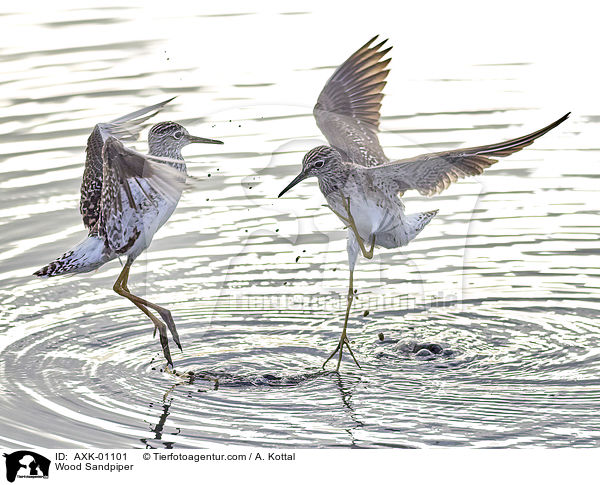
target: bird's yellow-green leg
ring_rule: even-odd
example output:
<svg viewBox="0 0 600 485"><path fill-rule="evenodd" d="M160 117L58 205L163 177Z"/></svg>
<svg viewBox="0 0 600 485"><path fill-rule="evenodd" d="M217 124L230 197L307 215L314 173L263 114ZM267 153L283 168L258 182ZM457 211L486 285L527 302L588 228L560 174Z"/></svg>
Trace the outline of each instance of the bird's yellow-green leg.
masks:
<svg viewBox="0 0 600 485"><path fill-rule="evenodd" d="M367 252L363 242L360 239L358 240L359 246L363 255L366 259L372 259L374 254L375 241L376 237L374 233L372 236L370 250Z"/></svg>
<svg viewBox="0 0 600 485"><path fill-rule="evenodd" d="M334 355L339 352L336 372L340 368L344 345L346 346L357 366L361 368L350 346L350 343L347 337L347 327L351 306L354 298L353 279L353 271L351 268L349 280L349 287L347 299L347 305L343 330L338 344L332 353L323 364L323 368ZM376 236L372 235L370 251L367 251L363 241L359 234L356 224L351 212L350 205L350 197L345 197L342 192L342 201L348 217L343 216L330 207L330 208L347 226L351 228L355 235L361 251L364 257L368 259L372 259L376 240Z"/></svg>
<svg viewBox="0 0 600 485"><path fill-rule="evenodd" d="M353 231L355 235L360 248L363 255L366 259L372 259L374 253L375 239L375 235L372 236L371 243L371 247L369 251L367 251L363 241L359 234L353 217L350 211L350 199L342 196L343 202L346 209L349 217L345 217L340 214L336 211L330 206L326 206L347 225L345 227L350 227Z"/></svg>
<svg viewBox="0 0 600 485"><path fill-rule="evenodd" d="M146 315L155 324L154 336L158 328L160 341L163 352L168 364L173 365L168 343L167 328L164 322L161 321L152 314L146 307L144 300L130 293L127 287L127 282L129 274L130 263L126 263L122 271L114 284L113 289L116 293L128 299Z"/></svg>
<svg viewBox="0 0 600 485"><path fill-rule="evenodd" d="M124 267L124 268L117 281L115 284L116 286L118 282L118 286L123 289L130 294L131 297L135 297L137 301L134 301L129 298L129 296L125 296L131 301L146 314L148 315L147 308L141 308L142 303L138 300L144 300L132 294L129 289L127 284L129 275L130 263ZM156 335L157 326L155 325L154 331L153 333L153 337L157 336Z"/></svg>
<svg viewBox="0 0 600 485"><path fill-rule="evenodd" d="M140 304L153 309L159 314L167 326L172 335L174 341L181 351L182 349L179 336L171 312L167 309L130 293ZM125 274L123 280L125 284L123 287L128 293L127 283L129 275L129 268L132 263L127 263L124 268ZM154 336L156 331L155 329Z"/></svg>
<svg viewBox="0 0 600 485"><path fill-rule="evenodd" d="M338 344L335 349L322 365L323 368L334 355L339 352L338 360L336 368L336 372L339 371L342 358L344 345L347 347L356 365L360 368L360 366L350 346L350 343L347 337L347 327L350 309L354 298L353 279L353 270L350 270L349 285L347 300L347 305L343 330Z"/></svg>
<svg viewBox="0 0 600 485"><path fill-rule="evenodd" d="M343 216L333 209L331 206L327 205L326 207L328 207L345 225L346 223L346 227L349 227L350 225L350 220L347 218Z"/></svg>
<svg viewBox="0 0 600 485"><path fill-rule="evenodd" d="M356 224L351 212L350 207L350 198L342 196L342 198L348 217L343 219L353 231L355 235L360 248L363 255L366 259L371 259L373 258L375 243L375 235L372 235L371 243L371 247L369 251L367 251L363 241L359 234Z"/></svg>

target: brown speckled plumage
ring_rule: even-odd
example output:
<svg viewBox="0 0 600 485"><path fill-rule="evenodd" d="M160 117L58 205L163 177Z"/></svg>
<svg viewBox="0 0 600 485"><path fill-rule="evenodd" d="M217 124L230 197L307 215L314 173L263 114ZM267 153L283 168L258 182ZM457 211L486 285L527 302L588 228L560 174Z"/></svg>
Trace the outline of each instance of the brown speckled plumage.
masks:
<svg viewBox="0 0 600 485"><path fill-rule="evenodd" d="M138 137L143 127L143 123L155 115L168 103L175 98L171 98L160 103L133 112L107 123L100 123L95 126L87 141L85 165L81 188L80 209L84 225L90 232L96 231L95 227L100 213L100 201L102 190L103 166L102 151L107 138L111 136L122 140L135 141Z"/></svg>
<svg viewBox="0 0 600 485"><path fill-rule="evenodd" d="M101 154L104 141L100 132L100 128L95 126L88 140L86 152L86 160L82 182L80 202L80 212L82 216L84 225L88 230L92 228L96 225L99 214L100 198L102 186L102 161Z"/></svg>
<svg viewBox="0 0 600 485"><path fill-rule="evenodd" d="M137 240L142 234L147 238L154 234L150 228L154 219L160 219L163 211L172 211L177 204L186 179L186 168L184 160L169 159L148 155L144 155L127 148L117 139L108 137L103 150L103 183L101 199L101 209L97 229L100 237L104 239L108 251L112 251L120 255L129 253ZM133 260L138 254L130 254L129 258Z"/></svg>

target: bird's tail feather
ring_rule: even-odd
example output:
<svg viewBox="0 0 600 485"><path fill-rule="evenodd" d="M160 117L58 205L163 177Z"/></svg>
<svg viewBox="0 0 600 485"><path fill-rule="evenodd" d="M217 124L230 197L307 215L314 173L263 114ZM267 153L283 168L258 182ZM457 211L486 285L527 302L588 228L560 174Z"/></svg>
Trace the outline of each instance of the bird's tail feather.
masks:
<svg viewBox="0 0 600 485"><path fill-rule="evenodd" d="M104 240L95 235L89 236L73 248L34 273L35 276L46 278L47 277L77 273L83 273L95 270L111 259L109 255L105 254Z"/></svg>
<svg viewBox="0 0 600 485"><path fill-rule="evenodd" d="M409 239L408 239L407 243L414 239L433 218L438 212L437 208L436 210L425 212L420 213L410 214L406 216L406 225L408 229L407 233Z"/></svg>
<svg viewBox="0 0 600 485"><path fill-rule="evenodd" d="M376 237L376 245L390 249L405 246L417 236L432 219L437 214L438 210L406 215L401 223L396 224L391 228L383 232L379 232Z"/></svg>

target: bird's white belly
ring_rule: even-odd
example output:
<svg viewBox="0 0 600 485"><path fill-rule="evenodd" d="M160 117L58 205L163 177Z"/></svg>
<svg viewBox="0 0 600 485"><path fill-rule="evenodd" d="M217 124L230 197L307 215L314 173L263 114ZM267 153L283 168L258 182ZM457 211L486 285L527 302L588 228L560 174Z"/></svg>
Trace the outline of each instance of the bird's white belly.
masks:
<svg viewBox="0 0 600 485"><path fill-rule="evenodd" d="M395 218L393 212L388 208L384 208L378 205L376 201L368 200L361 200L353 204L351 200L350 210L356 224L360 237L368 241L371 235L377 234L388 231L393 226Z"/></svg>
<svg viewBox="0 0 600 485"><path fill-rule="evenodd" d="M163 199L156 199L156 206L149 207L144 210L140 221L141 223L139 228L142 232L128 253L130 256L137 257L149 246L155 234L160 228L170 217L174 211L177 205Z"/></svg>

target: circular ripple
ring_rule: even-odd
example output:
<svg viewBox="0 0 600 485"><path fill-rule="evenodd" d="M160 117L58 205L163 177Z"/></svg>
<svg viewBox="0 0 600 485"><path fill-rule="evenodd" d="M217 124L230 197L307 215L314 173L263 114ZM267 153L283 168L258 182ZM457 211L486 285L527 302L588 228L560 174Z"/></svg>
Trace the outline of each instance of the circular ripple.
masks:
<svg viewBox="0 0 600 485"><path fill-rule="evenodd" d="M599 422L592 411L600 402L600 359L596 311L568 308L519 308L516 302L495 301L418 309L411 311L376 311L352 321L353 346L362 369L345 360L342 375L319 368L333 347L340 329L339 315L266 311L256 314L228 309L202 312L176 311L184 353L174 352L175 372L166 372L157 339L151 339L151 325L131 311L116 311L45 325L27 322L22 337L13 339L1 352L1 371L8 401L3 420L8 427L5 435L31 445L189 447L229 444L285 446L409 446L464 444L483 446L506 446L539 443L562 445L594 445ZM414 351L422 344L436 344L447 351L424 358Z"/></svg>

